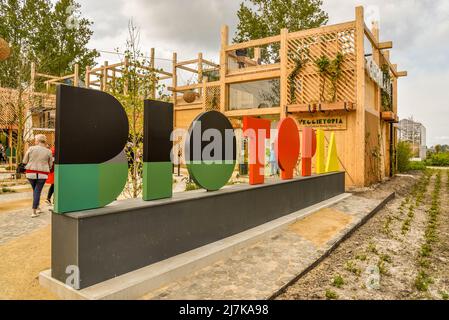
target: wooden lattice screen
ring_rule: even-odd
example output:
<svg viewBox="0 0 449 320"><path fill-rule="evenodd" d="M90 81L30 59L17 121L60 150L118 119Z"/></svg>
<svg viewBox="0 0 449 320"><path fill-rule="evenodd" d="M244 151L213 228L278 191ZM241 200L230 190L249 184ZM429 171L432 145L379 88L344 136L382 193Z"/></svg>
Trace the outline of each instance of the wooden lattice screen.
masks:
<svg viewBox="0 0 449 320"><path fill-rule="evenodd" d="M211 85L207 84L205 90L204 98L205 110L208 111L214 110L216 111L220 111L220 85Z"/></svg>
<svg viewBox="0 0 449 320"><path fill-rule="evenodd" d="M293 33L289 35L288 42L288 74L290 75L295 66L292 55L302 49L308 49L309 54L309 58L308 62L296 78L295 101L292 96L290 89L290 81L288 81L288 104L306 104L320 102L320 94L322 86L322 80L314 62L323 55L327 56L332 61L340 51L344 56L344 61L342 67L342 74L337 87L337 94L336 101L340 101L356 103L356 58L355 35L355 26L346 26L326 32L319 32L319 28L315 34L309 34L301 36L301 33ZM332 96L332 87L329 78L326 82L324 94L326 98Z"/></svg>

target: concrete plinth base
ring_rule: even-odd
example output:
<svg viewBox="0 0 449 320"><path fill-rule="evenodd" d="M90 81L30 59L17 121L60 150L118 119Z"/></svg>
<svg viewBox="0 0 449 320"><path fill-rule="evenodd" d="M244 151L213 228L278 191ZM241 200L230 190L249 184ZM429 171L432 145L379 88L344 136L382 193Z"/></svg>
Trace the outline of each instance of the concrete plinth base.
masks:
<svg viewBox="0 0 449 320"><path fill-rule="evenodd" d="M40 284L63 299L90 300L137 299L155 289L177 280L217 261L231 256L236 251L273 234L308 215L341 201L351 195L342 194L303 209L248 230L224 239L167 259L103 282L81 290L75 290L52 277L51 270L42 272L39 278Z"/></svg>
<svg viewBox="0 0 449 320"><path fill-rule="evenodd" d="M272 181L259 186L237 185L215 192L200 191L177 194L172 198L147 202L137 199L122 201L104 208L61 215L52 214L52 277L64 283L73 276L79 280L79 288L83 289L184 253L224 239L303 209L344 193L345 177L343 171L286 181Z"/></svg>

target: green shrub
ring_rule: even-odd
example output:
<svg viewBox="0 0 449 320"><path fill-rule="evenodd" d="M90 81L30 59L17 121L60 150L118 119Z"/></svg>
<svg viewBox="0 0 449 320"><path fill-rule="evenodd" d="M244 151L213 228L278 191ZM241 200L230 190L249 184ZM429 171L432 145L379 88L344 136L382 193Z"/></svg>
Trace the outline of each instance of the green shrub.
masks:
<svg viewBox="0 0 449 320"><path fill-rule="evenodd" d="M447 152L443 153L433 154L430 158L426 160L426 164L430 166L447 167L449 166L449 152Z"/></svg>
<svg viewBox="0 0 449 320"><path fill-rule="evenodd" d="M397 161L398 171L401 172L406 172L409 168L410 163L410 159L412 156L412 150L410 144L402 141L397 144Z"/></svg>
<svg viewBox="0 0 449 320"><path fill-rule="evenodd" d="M419 170L421 171L426 169L426 163L422 161L412 161L409 163L408 170Z"/></svg>
<svg viewBox="0 0 449 320"><path fill-rule="evenodd" d="M187 182L186 184L185 191L189 191L198 190L202 188L198 186L197 186L195 182Z"/></svg>

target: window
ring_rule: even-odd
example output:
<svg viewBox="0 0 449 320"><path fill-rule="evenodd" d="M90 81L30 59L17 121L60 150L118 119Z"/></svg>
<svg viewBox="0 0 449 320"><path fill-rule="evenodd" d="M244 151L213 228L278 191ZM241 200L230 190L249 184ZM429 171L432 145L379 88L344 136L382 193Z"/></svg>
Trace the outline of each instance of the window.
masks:
<svg viewBox="0 0 449 320"><path fill-rule="evenodd" d="M264 80L232 84L229 85L229 110L249 109L256 108L264 108L279 107L280 103L280 78Z"/></svg>

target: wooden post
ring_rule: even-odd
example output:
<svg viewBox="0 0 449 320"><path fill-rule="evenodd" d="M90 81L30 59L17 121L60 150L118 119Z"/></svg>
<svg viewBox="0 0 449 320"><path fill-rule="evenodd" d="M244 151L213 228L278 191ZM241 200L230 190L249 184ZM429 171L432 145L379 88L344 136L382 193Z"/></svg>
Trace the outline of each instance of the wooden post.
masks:
<svg viewBox="0 0 449 320"><path fill-rule="evenodd" d="M172 85L173 89L174 89L172 93L173 99L173 125L175 129L176 127L176 115L177 95L177 91L176 93L177 87L177 54L178 53L174 52L172 58Z"/></svg>
<svg viewBox="0 0 449 320"><path fill-rule="evenodd" d="M207 86L207 79L203 79L202 84L202 89L203 105L203 112L205 112L207 108L207 101L206 97L207 89L206 90Z"/></svg>
<svg viewBox="0 0 449 320"><path fill-rule="evenodd" d="M203 83L203 55L204 54L200 53L198 55L198 82L199 84ZM199 93L200 97L204 95L202 94L206 92L201 89L199 89Z"/></svg>
<svg viewBox="0 0 449 320"><path fill-rule="evenodd" d="M364 43L365 33L364 10L363 6L359 6L355 8L356 18L356 37L355 41L356 51L356 92L357 96L356 109L356 125L354 139L354 155L351 157L355 171L355 183L359 186L365 186L365 157L366 159L365 150L365 135L366 137L365 128L365 56Z"/></svg>
<svg viewBox="0 0 449 320"><path fill-rule="evenodd" d="M121 75L124 76L126 80L125 79L124 86L124 92L123 90L124 95L127 95L128 93L128 85L129 87L128 79L125 77L128 77L128 75L129 61L127 57L126 56L124 62L124 66L125 72Z"/></svg>
<svg viewBox="0 0 449 320"><path fill-rule="evenodd" d="M257 63L258 65L261 58L261 49L260 47L256 47L255 49L254 47L254 59Z"/></svg>
<svg viewBox="0 0 449 320"><path fill-rule="evenodd" d="M11 168L12 168L13 160L12 162L13 156L13 136L12 132L13 132L11 128L9 128L8 132L9 136L9 140L8 143L10 151L9 166Z"/></svg>
<svg viewBox="0 0 449 320"><path fill-rule="evenodd" d="M34 62L32 62L31 65L31 81L30 86L31 92L34 92L35 90L35 85L36 71L36 67Z"/></svg>
<svg viewBox="0 0 449 320"><path fill-rule="evenodd" d="M156 98L156 90L157 82L155 70L155 48L151 48L150 59L150 66L152 70L151 73L151 84L152 88L151 93L151 98L154 99Z"/></svg>
<svg viewBox="0 0 449 320"><path fill-rule="evenodd" d="M102 87L102 91L107 91L108 72L108 61L105 61L104 63L103 72Z"/></svg>
<svg viewBox="0 0 449 320"><path fill-rule="evenodd" d="M90 87L90 67L88 66L86 67L85 82L85 87L88 88Z"/></svg>
<svg viewBox="0 0 449 320"><path fill-rule="evenodd" d="M381 91L380 87L376 85L375 103L375 107L376 111L381 111L382 106L381 97ZM374 62L380 67L381 67L380 62L380 50L378 49L374 46L372 46L373 58ZM373 35L376 42L379 43L379 27L377 22L373 22L372 24L372 28L371 30Z"/></svg>
<svg viewBox="0 0 449 320"><path fill-rule="evenodd" d="M288 29L284 28L281 31L280 63L281 65L280 88L280 119L283 119L287 117L288 91L287 85L288 77Z"/></svg>
<svg viewBox="0 0 449 320"><path fill-rule="evenodd" d="M115 93L116 90L116 72L115 67L112 71L112 88Z"/></svg>
<svg viewBox="0 0 449 320"><path fill-rule="evenodd" d="M220 110L223 114L226 110L228 97L227 94L227 86L225 81L227 72L227 54L226 50L229 42L229 28L227 25L223 25L221 29L221 40L220 63Z"/></svg>
<svg viewBox="0 0 449 320"><path fill-rule="evenodd" d="M75 87L79 87L79 64L75 64L74 71L74 85Z"/></svg>

